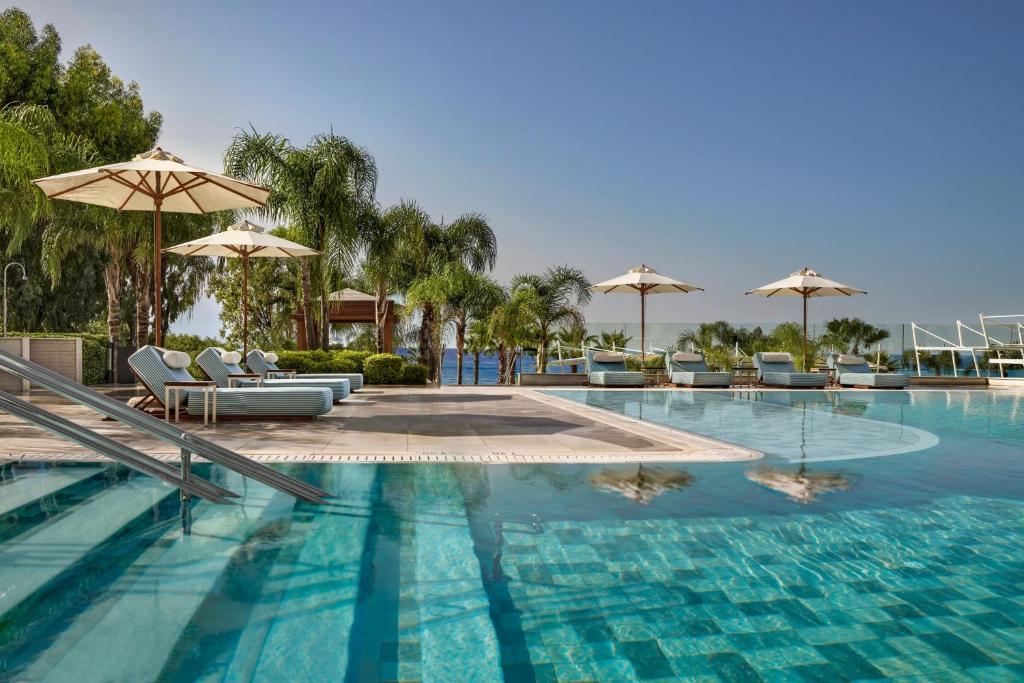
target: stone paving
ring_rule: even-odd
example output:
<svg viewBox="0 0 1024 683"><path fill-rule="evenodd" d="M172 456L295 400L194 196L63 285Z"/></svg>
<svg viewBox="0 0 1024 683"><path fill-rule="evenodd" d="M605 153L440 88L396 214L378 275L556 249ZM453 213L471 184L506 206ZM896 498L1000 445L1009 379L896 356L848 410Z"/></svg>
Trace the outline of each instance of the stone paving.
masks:
<svg viewBox="0 0 1024 683"><path fill-rule="evenodd" d="M750 460L761 456L755 451L676 430L647 424L519 388L486 387L447 387L442 389L366 388L335 407L329 414L311 422L227 421L205 428L200 421L181 421L181 427L251 457L268 462L594 462L649 462ZM0 412L0 458L47 460L98 460L99 456ZM156 457L176 460L178 452L174 447L43 392L35 392L30 401L118 441ZM135 392L118 392L118 398L129 399Z"/></svg>

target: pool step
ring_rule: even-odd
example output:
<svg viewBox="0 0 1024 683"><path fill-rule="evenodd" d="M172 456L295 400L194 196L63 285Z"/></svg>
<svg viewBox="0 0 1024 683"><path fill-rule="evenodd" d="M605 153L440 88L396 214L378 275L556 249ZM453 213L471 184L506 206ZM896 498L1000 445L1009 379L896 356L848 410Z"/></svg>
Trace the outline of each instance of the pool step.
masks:
<svg viewBox="0 0 1024 683"><path fill-rule="evenodd" d="M147 476L128 480L93 496L74 508L67 514L40 528L36 527L0 545L0 620L25 601L42 590L52 581L79 562L92 550L114 536L134 520L147 512L167 497L176 494L177 490Z"/></svg>
<svg viewBox="0 0 1024 683"><path fill-rule="evenodd" d="M303 534L304 541L297 557L281 558L287 566L275 565L235 649L233 657L223 678L206 680L269 682L289 680L302 681L343 681L348 664L348 640L354 619L361 563L369 520L371 499L377 466L365 465L327 467L325 489L340 496L330 503L316 507L309 522L293 530Z"/></svg>
<svg viewBox="0 0 1024 683"><path fill-rule="evenodd" d="M221 506L200 502L195 509L191 535L185 537L179 528L165 535L141 561L144 565L126 573L125 578L97 599L92 607L77 618L71 626L18 677L25 681L74 681L150 680L163 664L171 660L176 650L189 645L187 630L194 616L215 586L237 550L256 532L269 523L290 516L295 502L292 497L266 486L249 482L245 498L237 505ZM236 490L242 490L241 477L232 473L229 477ZM115 657L99 653L116 653Z"/></svg>
<svg viewBox="0 0 1024 683"><path fill-rule="evenodd" d="M17 470L18 476L0 487L0 517L45 497L52 495L68 487L101 474L105 468L99 467L51 467L43 469L34 468L26 470Z"/></svg>

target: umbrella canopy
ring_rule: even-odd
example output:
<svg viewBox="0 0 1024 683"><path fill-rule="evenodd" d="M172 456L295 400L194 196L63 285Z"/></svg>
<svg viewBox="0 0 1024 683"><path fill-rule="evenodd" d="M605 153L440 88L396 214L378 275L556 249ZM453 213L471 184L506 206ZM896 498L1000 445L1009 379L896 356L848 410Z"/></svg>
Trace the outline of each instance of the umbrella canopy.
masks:
<svg viewBox="0 0 1024 683"><path fill-rule="evenodd" d="M700 287L665 276L650 268L645 265L631 269L624 275L593 285L590 289L597 292L606 293L620 293L639 294L641 298L641 354L645 354L645 317L646 295L652 293L688 293L694 291L704 291Z"/></svg>
<svg viewBox="0 0 1024 683"><path fill-rule="evenodd" d="M291 258L319 255L321 252L273 235L266 232L264 228L247 220L243 220L220 232L168 248L162 251L189 256L236 257L243 260L243 358L247 353L248 285L249 261L250 257Z"/></svg>
<svg viewBox="0 0 1024 683"><path fill-rule="evenodd" d="M865 291L824 278L819 273L805 267L800 270L781 280L767 284L747 292L747 295L753 294L766 297L783 296L800 296L803 300L803 370L807 371L807 299L814 297L841 296L851 296L857 294L867 294Z"/></svg>
<svg viewBox="0 0 1024 683"><path fill-rule="evenodd" d="M49 198L80 202L113 208L118 210L149 211L154 212L154 305L156 345L161 342L161 212L166 211L203 214L222 210L264 206L270 191L265 188L187 165L182 159L157 147L128 161L46 177L33 181Z"/></svg>
<svg viewBox="0 0 1024 683"><path fill-rule="evenodd" d="M680 470L672 470L657 468L644 468L642 463L635 472L612 470L605 470L590 477L588 482L596 488L621 495L642 505L646 505L656 497L673 490L678 490L692 485L695 479L690 473Z"/></svg>

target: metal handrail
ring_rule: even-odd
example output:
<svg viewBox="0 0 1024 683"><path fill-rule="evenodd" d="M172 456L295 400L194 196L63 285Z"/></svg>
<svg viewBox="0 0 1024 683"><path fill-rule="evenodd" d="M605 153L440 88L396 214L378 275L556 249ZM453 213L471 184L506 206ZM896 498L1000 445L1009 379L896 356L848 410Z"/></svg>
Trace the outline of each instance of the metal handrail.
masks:
<svg viewBox="0 0 1024 683"><path fill-rule="evenodd" d="M103 435L76 424L64 418L18 398L0 389L0 409L31 424L44 429L141 472L172 484L187 494L199 496L213 503L227 503L229 498L238 497L235 493L193 475L186 480L180 476L174 467L141 452L119 443Z"/></svg>
<svg viewBox="0 0 1024 683"><path fill-rule="evenodd" d="M317 487L284 474L194 434L180 430L165 422L110 397L88 388L38 364L0 350L0 369L36 384L79 405L87 407L151 436L172 444L185 451L199 455L213 462L305 501L320 503L331 494Z"/></svg>

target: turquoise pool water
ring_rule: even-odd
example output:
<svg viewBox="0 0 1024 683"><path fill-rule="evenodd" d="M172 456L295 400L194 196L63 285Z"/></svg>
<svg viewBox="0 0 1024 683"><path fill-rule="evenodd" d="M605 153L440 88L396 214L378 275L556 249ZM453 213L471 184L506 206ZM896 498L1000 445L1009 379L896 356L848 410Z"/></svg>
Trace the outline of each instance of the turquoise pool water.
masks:
<svg viewBox="0 0 1024 683"><path fill-rule="evenodd" d="M876 680L1024 680L1024 412L1020 396L994 392L898 393L558 392L595 406L749 445L766 453L764 461L673 466L507 465L320 465L286 469L338 494L329 506L305 505L216 469L206 474L245 495L240 506L193 505L193 535L182 537L175 490L116 468L5 466L0 471L0 679L23 681L297 681Z"/></svg>

